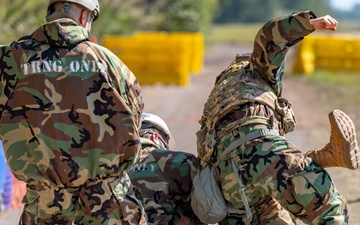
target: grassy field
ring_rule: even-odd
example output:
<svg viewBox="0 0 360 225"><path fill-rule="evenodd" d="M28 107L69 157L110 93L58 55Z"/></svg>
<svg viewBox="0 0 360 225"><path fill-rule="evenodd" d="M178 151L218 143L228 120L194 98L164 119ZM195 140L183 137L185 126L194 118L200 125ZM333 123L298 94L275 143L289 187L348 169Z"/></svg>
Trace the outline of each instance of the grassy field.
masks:
<svg viewBox="0 0 360 225"><path fill-rule="evenodd" d="M238 23L234 24L213 24L209 32L206 36L209 43L219 42L224 43L252 43L257 32L263 25L263 23L251 23L253 24L245 23ZM335 32L348 33L360 33L360 27L358 22L339 22L338 30Z"/></svg>
<svg viewBox="0 0 360 225"><path fill-rule="evenodd" d="M240 23L238 24L234 24L216 25L216 24L212 26L207 37L207 41L210 43L233 43L235 44L240 43L242 44L247 43L251 44L253 41L256 34L263 24L244 24Z"/></svg>

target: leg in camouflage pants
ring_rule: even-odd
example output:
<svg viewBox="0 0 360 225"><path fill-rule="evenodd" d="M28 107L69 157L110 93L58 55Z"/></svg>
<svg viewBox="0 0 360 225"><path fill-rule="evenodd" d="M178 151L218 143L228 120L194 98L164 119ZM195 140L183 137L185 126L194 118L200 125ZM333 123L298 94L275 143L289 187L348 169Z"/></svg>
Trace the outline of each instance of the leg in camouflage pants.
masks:
<svg viewBox="0 0 360 225"><path fill-rule="evenodd" d="M104 224L115 225L146 225L142 204L137 199L132 185L126 173L120 177L112 177L92 182L88 181L83 187L75 188L64 188L43 186L34 188L28 188L25 198L26 204L19 224L29 225L32 224L61 224L65 225L78 224L100 225Z"/></svg>
<svg viewBox="0 0 360 225"><path fill-rule="evenodd" d="M231 214L218 224L249 224L256 225L273 223L272 217L272 213L279 213L277 205L271 205L271 198L276 199L285 209L289 211L298 218L309 224L347 224L348 218L347 205L345 200L340 196L329 175L324 169L315 165L311 158L305 157L296 146L281 136L266 136L249 142L233 151L227 160L220 162L218 166L218 178L221 183L223 194L230 207L246 211L239 190L239 185L235 176L239 175L241 180L245 186L245 194L252 212L252 216L247 219L245 214ZM257 126L249 128L243 127L233 131L229 134L223 136L217 144L215 150L215 154L219 154L236 139L257 129L264 128L268 128L265 126ZM232 159L236 159L239 171L234 171L232 165ZM259 203L267 201L270 204L268 209ZM275 224L287 224L284 221ZM274 218L279 216L274 214Z"/></svg>

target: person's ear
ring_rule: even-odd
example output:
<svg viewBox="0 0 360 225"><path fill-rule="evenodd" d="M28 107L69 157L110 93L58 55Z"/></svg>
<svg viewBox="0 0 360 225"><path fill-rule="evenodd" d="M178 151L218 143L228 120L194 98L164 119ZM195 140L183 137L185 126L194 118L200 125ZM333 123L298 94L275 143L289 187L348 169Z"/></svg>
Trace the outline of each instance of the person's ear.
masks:
<svg viewBox="0 0 360 225"><path fill-rule="evenodd" d="M150 139L152 141L157 144L161 143L160 142L159 138L159 134L156 132L155 132L151 134Z"/></svg>
<svg viewBox="0 0 360 225"><path fill-rule="evenodd" d="M80 15L79 22L81 26L85 27L85 26L87 22L88 11L84 10L83 9Z"/></svg>

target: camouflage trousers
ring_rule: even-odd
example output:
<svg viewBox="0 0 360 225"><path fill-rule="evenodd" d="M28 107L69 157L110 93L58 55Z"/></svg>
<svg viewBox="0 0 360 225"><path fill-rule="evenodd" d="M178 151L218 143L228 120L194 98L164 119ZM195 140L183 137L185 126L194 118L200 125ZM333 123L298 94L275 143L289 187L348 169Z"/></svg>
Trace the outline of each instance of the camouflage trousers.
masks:
<svg viewBox="0 0 360 225"><path fill-rule="evenodd" d="M236 212L231 211L225 219L219 223L220 225L231 224L237 225L248 224L254 225L275 224L292 224L292 215L308 224L337 225L348 224L348 213L346 200L338 192L329 174L323 169L314 164L312 159L304 156L296 146L281 136L267 136L247 142L230 153L227 158L219 163L217 169L217 175L225 199L229 207L234 208ZM249 128L243 127L224 135L216 145L214 157L218 156L223 150L238 138L256 129L267 128L263 126ZM239 176L245 187L244 192L252 214L248 218L245 214L245 206L242 200L238 181L235 176ZM234 171L232 163L234 159L239 171Z"/></svg>
<svg viewBox="0 0 360 225"><path fill-rule="evenodd" d="M30 225L60 224L64 225L79 224L98 225L102 224L113 225L141 225L146 224L143 205L137 198L137 194L131 183L127 173L123 172L121 176L110 177L105 179L101 179L94 181L87 181L82 187L60 188L60 187L40 185L35 187L28 185L27 192L23 201L25 205L24 210L21 216L19 224Z"/></svg>

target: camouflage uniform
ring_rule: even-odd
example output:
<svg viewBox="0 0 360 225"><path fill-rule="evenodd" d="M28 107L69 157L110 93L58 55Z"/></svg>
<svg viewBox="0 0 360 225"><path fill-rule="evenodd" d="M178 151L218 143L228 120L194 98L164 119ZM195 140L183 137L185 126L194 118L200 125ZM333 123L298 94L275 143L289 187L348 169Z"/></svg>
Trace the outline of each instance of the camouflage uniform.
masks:
<svg viewBox="0 0 360 225"><path fill-rule="evenodd" d="M214 163L222 152L232 143L247 134L262 129L276 129L280 135L268 135L260 137L241 145L227 155L226 159L221 161L216 168L217 172L217 177L228 205L231 209L228 216L218 224L292 224L291 218L286 210L290 211L295 217L302 220L308 224L347 224L348 218L347 203L339 194L333 183L331 178L325 170L315 165L312 159L304 156L296 146L282 135L293 130L293 126L287 122L289 113L284 113L289 105L279 108L282 82L284 74L285 57L290 47L301 41L304 37L314 31L309 21L316 17L313 12L297 12L279 17L266 23L258 33L255 40L253 52L248 62L235 62L218 76L214 87L204 108L204 113L200 121L201 129L198 133L198 153L202 160L202 165ZM246 215L246 205L235 176L239 176L245 187L244 192L251 213ZM234 159L238 167L238 171L234 171L231 163ZM282 99L281 103L288 103Z"/></svg>
<svg viewBox="0 0 360 225"><path fill-rule="evenodd" d="M143 149L143 154L141 158L140 163L132 168L129 174L131 180L134 186L139 189L144 202L147 219L150 224L167 225L204 224L199 221L192 211L190 201L190 195L192 187L192 180L196 173L200 161L193 155L189 153L175 151L171 151L163 149L147 138L141 138Z"/></svg>
<svg viewBox="0 0 360 225"><path fill-rule="evenodd" d="M29 36L24 37L8 46L0 46L0 69L1 81L0 85L1 95L0 100L1 120L0 134L3 141L7 160L14 175L19 179L27 183L27 192L24 199L25 207L20 224L71 224L77 211L77 224L137 224L144 220L142 203L137 199L126 170L139 160L141 146L139 134L140 116L143 109L143 103L140 86L133 74L117 57L108 50L89 41L89 32L71 19L59 19L42 25Z"/></svg>

